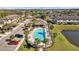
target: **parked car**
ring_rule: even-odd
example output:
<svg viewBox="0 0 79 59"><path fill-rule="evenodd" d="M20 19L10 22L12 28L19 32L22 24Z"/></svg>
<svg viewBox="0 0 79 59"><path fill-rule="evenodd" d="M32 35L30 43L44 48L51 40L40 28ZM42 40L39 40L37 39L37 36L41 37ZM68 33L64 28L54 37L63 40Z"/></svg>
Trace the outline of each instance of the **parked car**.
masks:
<svg viewBox="0 0 79 59"><path fill-rule="evenodd" d="M21 34L16 34L15 37L22 38L23 38L23 35Z"/></svg>
<svg viewBox="0 0 79 59"><path fill-rule="evenodd" d="M10 45L16 45L20 42L18 41L11 41L7 44Z"/></svg>

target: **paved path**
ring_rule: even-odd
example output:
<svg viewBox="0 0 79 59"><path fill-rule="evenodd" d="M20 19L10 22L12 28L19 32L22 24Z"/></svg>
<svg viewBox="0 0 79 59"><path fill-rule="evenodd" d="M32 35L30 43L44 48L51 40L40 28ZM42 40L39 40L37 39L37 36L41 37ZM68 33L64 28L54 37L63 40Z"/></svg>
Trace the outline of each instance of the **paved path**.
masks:
<svg viewBox="0 0 79 59"><path fill-rule="evenodd" d="M20 25L16 27L13 31L9 33L5 36L4 35L1 39L0 37L0 51L13 51L18 49L15 49L19 46L15 45L7 45L7 42L4 41L10 37L10 36L14 34L21 33L23 28L24 24L28 24L31 20L27 20L22 23L20 23ZM22 42L21 41L21 43L22 43ZM20 45L21 45L21 44L20 43Z"/></svg>

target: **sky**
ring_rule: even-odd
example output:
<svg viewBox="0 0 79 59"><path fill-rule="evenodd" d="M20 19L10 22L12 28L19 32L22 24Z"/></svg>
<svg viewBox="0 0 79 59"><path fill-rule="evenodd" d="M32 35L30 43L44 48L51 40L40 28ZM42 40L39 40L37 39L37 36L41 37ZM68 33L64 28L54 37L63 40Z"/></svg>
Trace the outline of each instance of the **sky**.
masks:
<svg viewBox="0 0 79 59"><path fill-rule="evenodd" d="M0 7L79 7L79 0L0 0Z"/></svg>
<svg viewBox="0 0 79 59"><path fill-rule="evenodd" d="M79 7L0 7L0 9L79 9Z"/></svg>

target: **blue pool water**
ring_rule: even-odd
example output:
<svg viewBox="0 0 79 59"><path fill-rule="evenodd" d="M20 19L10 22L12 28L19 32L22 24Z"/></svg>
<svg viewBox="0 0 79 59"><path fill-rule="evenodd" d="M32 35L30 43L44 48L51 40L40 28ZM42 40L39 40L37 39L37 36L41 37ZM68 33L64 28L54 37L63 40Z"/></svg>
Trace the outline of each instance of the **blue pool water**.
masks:
<svg viewBox="0 0 79 59"><path fill-rule="evenodd" d="M42 28L38 29L34 32L34 38L39 38L40 40L40 41L44 42L45 38L45 30Z"/></svg>

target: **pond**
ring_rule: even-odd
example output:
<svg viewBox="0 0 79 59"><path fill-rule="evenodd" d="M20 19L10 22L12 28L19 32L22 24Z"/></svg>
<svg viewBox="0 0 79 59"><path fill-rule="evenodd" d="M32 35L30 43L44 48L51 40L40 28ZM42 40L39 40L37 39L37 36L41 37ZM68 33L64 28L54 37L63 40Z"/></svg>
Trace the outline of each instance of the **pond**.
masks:
<svg viewBox="0 0 79 59"><path fill-rule="evenodd" d="M79 31L71 30L73 31L68 30L70 31L65 30L63 31L62 32L65 37L66 37L69 42L79 47Z"/></svg>

